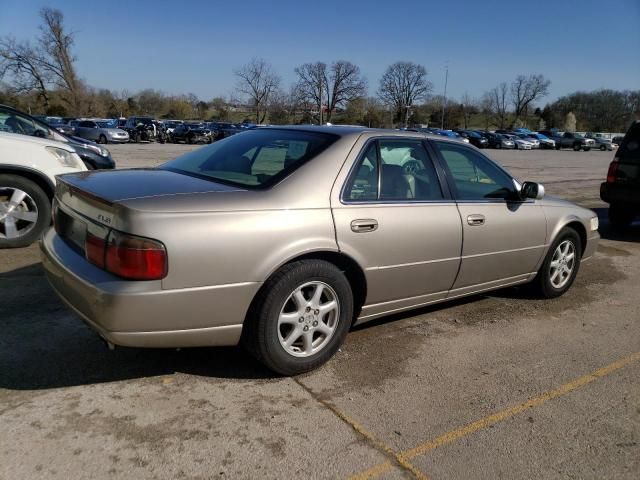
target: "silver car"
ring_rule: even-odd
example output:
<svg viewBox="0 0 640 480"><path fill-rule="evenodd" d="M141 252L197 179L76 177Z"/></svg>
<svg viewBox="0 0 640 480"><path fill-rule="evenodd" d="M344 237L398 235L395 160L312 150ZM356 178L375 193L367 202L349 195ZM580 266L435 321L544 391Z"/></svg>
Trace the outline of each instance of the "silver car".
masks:
<svg viewBox="0 0 640 480"><path fill-rule="evenodd" d="M75 122L75 136L81 137L90 140L103 144L110 143L127 143L129 140L129 134L124 130L115 127L115 123L105 120L83 120Z"/></svg>
<svg viewBox="0 0 640 480"><path fill-rule="evenodd" d="M243 344L273 371L288 375L307 371L324 363L337 351L351 326L393 313L508 286L529 283L544 298L558 297L570 289L582 261L592 256L598 243L598 218L593 212L562 200L545 197L542 185L518 181L474 147L439 135L359 128L307 126L253 129L190 152L157 168L82 173L59 177L54 206L54 226L41 241L44 268L56 293L110 344L140 347L181 347Z"/></svg>

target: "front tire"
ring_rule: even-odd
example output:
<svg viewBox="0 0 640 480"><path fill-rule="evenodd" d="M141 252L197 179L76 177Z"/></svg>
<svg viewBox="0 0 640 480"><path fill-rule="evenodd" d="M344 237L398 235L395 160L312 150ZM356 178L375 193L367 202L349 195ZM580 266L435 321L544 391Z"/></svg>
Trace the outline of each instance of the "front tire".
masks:
<svg viewBox="0 0 640 480"><path fill-rule="evenodd" d="M38 240L50 223L51 215L51 201L42 188L29 179L15 175L0 175L0 248L8 248L25 247Z"/></svg>
<svg viewBox="0 0 640 480"><path fill-rule="evenodd" d="M549 299L558 297L564 294L573 284L579 269L582 251L582 243L580 237L576 231L569 227L565 227L560 232L551 246L539 271L532 283L532 287L539 296Z"/></svg>
<svg viewBox="0 0 640 480"><path fill-rule="evenodd" d="M101 134L99 137L98 142L100 144L107 144L108 142L106 136Z"/></svg>
<svg viewBox="0 0 640 480"><path fill-rule="evenodd" d="M243 343L249 352L270 369L282 375L296 375L317 368L331 358L343 342L351 325L353 314L353 294L349 283L345 276L334 264L321 260L303 260L286 265L266 282L251 308L243 330Z"/></svg>
<svg viewBox="0 0 640 480"><path fill-rule="evenodd" d="M606 145L601 145L599 149L602 151L606 151L607 149Z"/></svg>

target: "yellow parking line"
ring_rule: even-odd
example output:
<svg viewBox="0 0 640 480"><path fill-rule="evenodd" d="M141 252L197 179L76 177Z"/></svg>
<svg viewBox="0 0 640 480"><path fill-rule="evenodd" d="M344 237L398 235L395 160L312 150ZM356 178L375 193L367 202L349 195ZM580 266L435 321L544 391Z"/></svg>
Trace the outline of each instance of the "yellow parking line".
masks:
<svg viewBox="0 0 640 480"><path fill-rule="evenodd" d="M348 424L358 433L366 438L378 448L394 458L399 465L411 473L417 480L428 480L428 477L421 472L405 458L396 452L390 447L378 439L374 434L370 432L357 422L340 410L334 405L324 400L320 400L323 404L342 420ZM376 474L379 475L392 467L391 462L386 462L380 465L385 465L385 470Z"/></svg>
<svg viewBox="0 0 640 480"><path fill-rule="evenodd" d="M459 428L446 433L430 441L421 444L411 449L394 455L398 458L407 461L444 445L452 442L518 414L528 409L539 406L553 399L567 394L596 380L612 373L640 359L640 352L636 352L620 360L565 384L554 390L542 394L516 406L503 410ZM374 478L390 470L393 465L389 462L385 462L363 471L350 478L360 480Z"/></svg>

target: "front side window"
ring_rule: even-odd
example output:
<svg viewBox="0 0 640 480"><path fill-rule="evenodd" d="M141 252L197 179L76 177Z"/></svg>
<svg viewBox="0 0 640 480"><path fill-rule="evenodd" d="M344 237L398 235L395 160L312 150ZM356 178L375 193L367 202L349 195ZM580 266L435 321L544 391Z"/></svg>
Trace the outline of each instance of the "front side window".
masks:
<svg viewBox="0 0 640 480"><path fill-rule="evenodd" d="M232 136L203 148L195 150L165 164L161 168L206 179L249 188L267 188L284 178L301 165L315 157L337 140L337 136L330 134L280 129L259 129Z"/></svg>
<svg viewBox="0 0 640 480"><path fill-rule="evenodd" d="M466 147L447 142L435 142L441 154L455 186L458 200L465 200L514 199L516 195L514 182L507 174L485 157Z"/></svg>

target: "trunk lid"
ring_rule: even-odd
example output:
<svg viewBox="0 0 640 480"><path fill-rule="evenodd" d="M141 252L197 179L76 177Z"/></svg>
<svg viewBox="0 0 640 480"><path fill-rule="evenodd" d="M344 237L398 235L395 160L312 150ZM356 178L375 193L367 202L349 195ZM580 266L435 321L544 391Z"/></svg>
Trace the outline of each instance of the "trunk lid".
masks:
<svg viewBox="0 0 640 480"><path fill-rule="evenodd" d="M164 170L154 169L133 169L131 170L92 171L59 176L56 191L53 214L56 231L68 244L84 255L86 238L89 233L101 239L106 239L111 229L129 232L125 222L132 213L131 208L126 204L126 200L145 199L147 203L153 203L155 198L174 196L183 197L187 194L238 191L238 189L214 182Z"/></svg>
<svg viewBox="0 0 640 480"><path fill-rule="evenodd" d="M107 203L114 203L134 199L183 194L238 191L238 188L224 185L210 180L206 180L166 170L156 169L124 169L126 170L103 171L91 171L80 174L72 174L59 177L60 181L67 186L71 192L78 191L100 199Z"/></svg>

